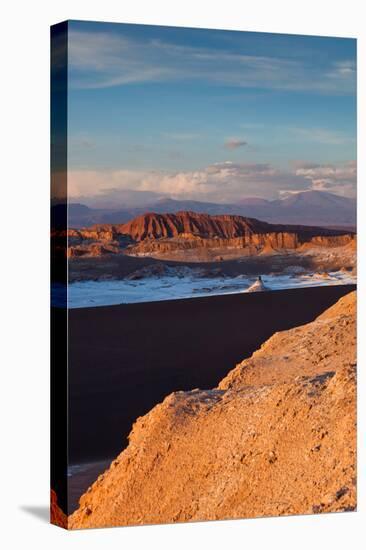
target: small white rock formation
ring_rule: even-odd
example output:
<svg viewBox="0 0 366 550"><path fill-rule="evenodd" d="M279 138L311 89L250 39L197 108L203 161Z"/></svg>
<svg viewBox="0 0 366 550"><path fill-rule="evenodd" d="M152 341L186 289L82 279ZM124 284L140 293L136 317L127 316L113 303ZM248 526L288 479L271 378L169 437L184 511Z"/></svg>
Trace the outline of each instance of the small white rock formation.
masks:
<svg viewBox="0 0 366 550"><path fill-rule="evenodd" d="M260 275L258 278L246 291L247 292L258 292L270 290L267 286L265 286Z"/></svg>

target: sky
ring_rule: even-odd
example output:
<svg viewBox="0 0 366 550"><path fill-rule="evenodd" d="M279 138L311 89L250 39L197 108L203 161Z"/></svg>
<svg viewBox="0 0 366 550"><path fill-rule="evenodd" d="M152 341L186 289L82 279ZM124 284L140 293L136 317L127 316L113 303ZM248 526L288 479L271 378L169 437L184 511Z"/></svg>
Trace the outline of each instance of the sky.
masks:
<svg viewBox="0 0 366 550"><path fill-rule="evenodd" d="M165 197L224 203L233 203L248 197L275 199L303 190L322 190L353 198L356 192L356 41L352 39L122 24L95 23L70 21L68 40L68 183L71 200L94 206L110 207L141 206Z"/></svg>

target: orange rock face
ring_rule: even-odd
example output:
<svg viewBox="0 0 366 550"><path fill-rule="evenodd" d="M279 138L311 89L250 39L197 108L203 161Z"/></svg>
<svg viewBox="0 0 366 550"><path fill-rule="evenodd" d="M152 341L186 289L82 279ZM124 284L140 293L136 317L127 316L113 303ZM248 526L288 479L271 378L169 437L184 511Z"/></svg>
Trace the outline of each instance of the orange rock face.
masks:
<svg viewBox="0 0 366 550"><path fill-rule="evenodd" d="M80 230L69 229L67 233L69 240L68 257L87 256L99 256L105 254L122 252L119 246L119 239L128 238L135 243L125 250L129 254L142 255L170 254L179 251L198 249L214 250L234 249L241 250L242 255L253 255L283 250L296 250L303 246L324 247L344 246L355 241L355 234L318 227L270 224L256 219L230 215L214 216L192 212L180 212L173 214L146 213L124 224L103 224Z"/></svg>
<svg viewBox="0 0 366 550"><path fill-rule="evenodd" d="M311 237L311 235L296 233L272 232L274 233L267 233L249 234L243 237L227 238L208 238L194 237L188 238L180 236L176 238L146 239L129 248L128 253L139 255L168 255L178 251L184 251L198 249L205 249L213 251L218 251L228 249L241 250L241 255L254 256L260 254L280 252L285 250L290 251L301 251L310 248L322 247L326 248L341 247L355 241L354 235L325 236Z"/></svg>
<svg viewBox="0 0 366 550"><path fill-rule="evenodd" d="M186 235L198 236L202 238L215 238L228 239L240 237L258 232L266 232L270 224L253 219L230 215L214 216L192 212L179 212L175 214L160 214L150 213L142 215L127 223L122 225L119 230L124 233L129 234L134 240L139 241L147 239L171 238Z"/></svg>
<svg viewBox="0 0 366 550"><path fill-rule="evenodd" d="M151 213L140 216L128 223L118 226L113 226L113 231L129 235L137 244L129 247L128 253L139 255L169 255L178 251L198 249L208 249L215 250L234 249L241 250L243 255L254 255L284 250L295 250L301 248L305 243L309 246L324 247L343 246L354 240L354 235L323 228L271 224L254 219L231 215L213 216L191 212L179 212L175 214L159 214ZM100 226L99 230L106 230L106 226Z"/></svg>
<svg viewBox="0 0 366 550"><path fill-rule="evenodd" d="M51 489L50 498L50 521L51 523L60 527L67 528L68 526L68 519L65 513L59 508L57 501L57 496L54 490Z"/></svg>
<svg viewBox="0 0 366 550"><path fill-rule="evenodd" d="M79 509L69 517L69 528L77 528L238 518L354 510L356 505L355 361L356 345L355 311L356 295L352 292L311 323L273 336L250 358L242 362L224 378L216 389L173 393L134 424L127 447L81 498Z"/></svg>
<svg viewBox="0 0 366 550"><path fill-rule="evenodd" d="M92 257L97 257L102 256L108 254L116 254L119 252L118 245L113 242L109 243L103 243L97 242L86 245L69 246L67 250L67 256L72 258L75 257L85 256Z"/></svg>
<svg viewBox="0 0 366 550"><path fill-rule="evenodd" d="M112 226L114 231L129 235L136 241L142 241L148 239L156 239L194 236L204 239L232 239L257 235L274 234L279 233L281 238L284 245L288 234L295 234L301 241L301 237L309 239L313 236L338 235L340 232L323 228L291 225L277 225L264 222L253 218L231 215L221 215L215 216L184 211L173 214L164 214L148 213L138 217L125 224ZM108 226L96 226L100 230L106 231Z"/></svg>

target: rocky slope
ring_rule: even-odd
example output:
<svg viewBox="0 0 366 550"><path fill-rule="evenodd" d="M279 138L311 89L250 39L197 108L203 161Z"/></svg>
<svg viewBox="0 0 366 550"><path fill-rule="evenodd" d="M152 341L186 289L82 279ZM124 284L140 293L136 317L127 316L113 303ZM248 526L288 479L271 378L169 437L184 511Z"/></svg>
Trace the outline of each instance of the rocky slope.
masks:
<svg viewBox="0 0 366 550"><path fill-rule="evenodd" d="M233 215L211 215L187 211L183 211L172 214L168 214L146 213L139 216L127 223L118 225L97 225L94 229L100 232L112 232L128 235L135 241L143 241L147 239L155 239L181 237L198 237L204 239L231 239L253 235L276 233L305 235L309 238L314 236L343 234L347 232L318 227L295 225L270 224L257 219Z"/></svg>
<svg viewBox="0 0 366 550"><path fill-rule="evenodd" d="M267 200L256 197L248 197L238 201L234 204L221 204L188 200L175 200L168 198L164 198L155 202L136 207L90 208L78 203L68 203L68 213L70 227L83 227L98 223L124 223L147 211L162 213L168 212L191 211L213 215L227 214L253 217L272 223L285 223L289 224L298 223L309 225L332 226L356 226L356 200L326 192L313 190L291 194L276 200ZM53 204L54 217L62 222L65 218L66 205Z"/></svg>
<svg viewBox="0 0 366 550"><path fill-rule="evenodd" d="M310 324L273 335L251 358L238 365L215 389L173 393L143 417L137 419L130 434L128 446L80 499L80 507L69 519L69 528L81 528L152 523L160 523L352 510L356 507L355 362L355 293L350 293Z"/></svg>
<svg viewBox="0 0 366 550"><path fill-rule="evenodd" d="M282 252L301 252L311 249L317 250L343 247L355 243L355 235L319 236L310 237L311 235L292 232L273 232L262 234L250 234L244 237L240 237L224 239L218 238L204 238L188 235L184 237L160 239L147 239L129 247L125 252L138 256L151 256L157 258L169 260L208 261L214 261L246 256L256 256L262 254L274 254Z"/></svg>
<svg viewBox="0 0 366 550"><path fill-rule="evenodd" d="M268 229L272 225L255 219L229 215L213 216L186 211L182 211L174 214L166 214L148 213L138 217L127 223L119 227L120 231L131 236L136 241L142 241L146 239L153 239L194 236L204 238L210 238L229 239L257 233L269 233Z"/></svg>

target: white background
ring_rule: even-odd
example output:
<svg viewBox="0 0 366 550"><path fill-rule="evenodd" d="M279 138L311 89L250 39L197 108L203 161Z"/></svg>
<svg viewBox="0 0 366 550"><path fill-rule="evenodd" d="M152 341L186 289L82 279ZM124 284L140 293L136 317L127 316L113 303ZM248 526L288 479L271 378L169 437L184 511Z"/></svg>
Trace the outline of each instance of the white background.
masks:
<svg viewBox="0 0 366 550"><path fill-rule="evenodd" d="M1 4L1 19L1 151L1 307L2 319L1 340L1 428L0 538L3 548L131 548L147 547L152 548L278 548L285 549L360 548L362 529L366 522L365 474L365 437L359 437L359 509L358 513L204 523L181 525L66 532L47 523L49 484L49 279L48 256L49 193L49 25L65 19L82 19L260 31L358 37L359 103L359 291L359 433L365 435L364 405L365 401L365 348L362 330L365 326L364 288L365 272L365 156L365 132L364 127L366 103L365 76L365 17L362 11L363 1L313 0L236 1L190 0L183 1L139 0L126 2L103 0L14 1Z"/></svg>

